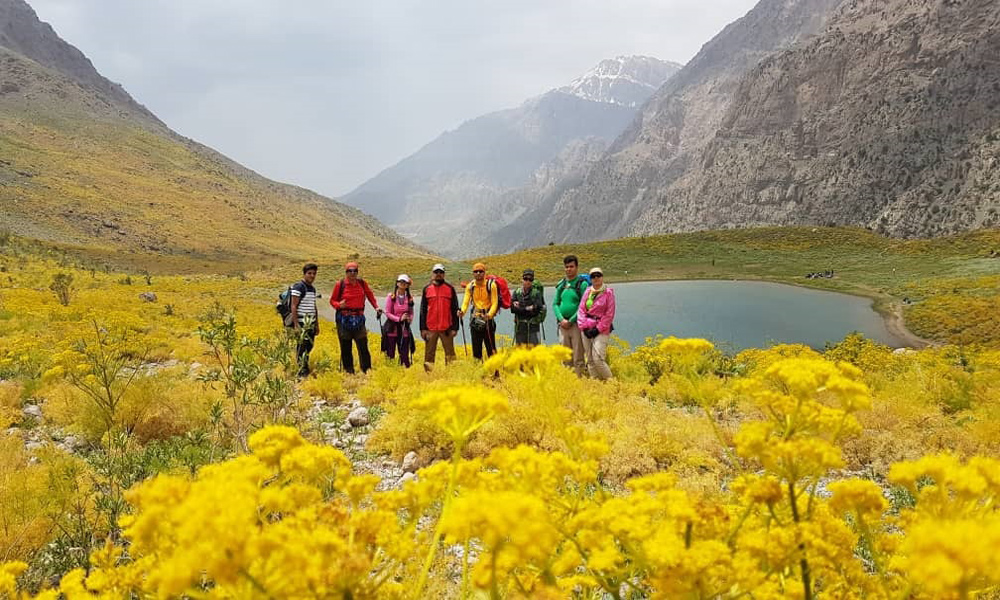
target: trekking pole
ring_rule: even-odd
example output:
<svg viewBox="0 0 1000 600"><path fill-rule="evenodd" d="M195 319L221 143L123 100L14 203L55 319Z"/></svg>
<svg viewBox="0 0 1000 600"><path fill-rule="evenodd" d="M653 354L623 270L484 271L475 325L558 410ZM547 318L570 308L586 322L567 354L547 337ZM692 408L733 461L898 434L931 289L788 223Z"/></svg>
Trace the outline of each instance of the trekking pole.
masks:
<svg viewBox="0 0 1000 600"><path fill-rule="evenodd" d="M469 353L464 326L464 319L460 319L460 328L462 332L463 344L467 358L469 357Z"/></svg>
<svg viewBox="0 0 1000 600"><path fill-rule="evenodd" d="M544 323L539 323L542 336L543 344L543 345L547 345L547 343L545 333L545 328Z"/></svg>

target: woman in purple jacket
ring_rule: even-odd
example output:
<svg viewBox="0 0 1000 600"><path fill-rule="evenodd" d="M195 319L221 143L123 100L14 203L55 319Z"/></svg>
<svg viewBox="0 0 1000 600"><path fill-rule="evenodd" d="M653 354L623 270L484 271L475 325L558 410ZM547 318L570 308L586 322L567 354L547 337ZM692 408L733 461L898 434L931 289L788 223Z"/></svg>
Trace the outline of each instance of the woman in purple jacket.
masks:
<svg viewBox="0 0 1000 600"><path fill-rule="evenodd" d="M382 330L382 349L390 360L395 358L396 351L398 350L401 364L408 369L411 365L411 356L415 348L415 340L411 330L411 324L414 314L413 307L414 303L409 289L411 282L410 276L401 273L397 279L395 290L386 297L384 313L388 320Z"/></svg>
<svg viewBox="0 0 1000 600"><path fill-rule="evenodd" d="M611 379L613 375L607 363L607 349L615 315L616 307L614 291L604 283L602 269L594 267L590 270L591 286L583 293L578 310L578 326L582 333L584 352L589 373L591 377L603 380Z"/></svg>

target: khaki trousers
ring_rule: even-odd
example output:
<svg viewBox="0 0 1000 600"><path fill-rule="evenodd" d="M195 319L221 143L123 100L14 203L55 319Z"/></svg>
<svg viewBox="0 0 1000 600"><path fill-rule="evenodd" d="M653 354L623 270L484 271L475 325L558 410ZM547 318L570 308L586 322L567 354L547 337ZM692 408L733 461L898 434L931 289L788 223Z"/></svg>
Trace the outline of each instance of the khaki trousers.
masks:
<svg viewBox="0 0 1000 600"><path fill-rule="evenodd" d="M578 376L583 376L585 364L585 357L582 333L576 323L572 323L569 328L564 329L560 326L558 329L562 345L568 348L572 351L572 356L570 360L566 362L566 366L572 367Z"/></svg>
<svg viewBox="0 0 1000 600"><path fill-rule="evenodd" d="M589 374L592 378L603 380L611 379L613 375L610 368L607 363L607 349L610 338L610 334L600 334L591 340L582 335L582 340L588 368Z"/></svg>
<svg viewBox="0 0 1000 600"><path fill-rule="evenodd" d="M454 346L454 337L450 335L451 331L429 331L425 344L425 358L424 365L425 371L431 371L435 360L437 346L439 339L444 349L446 365L452 362L456 358Z"/></svg>

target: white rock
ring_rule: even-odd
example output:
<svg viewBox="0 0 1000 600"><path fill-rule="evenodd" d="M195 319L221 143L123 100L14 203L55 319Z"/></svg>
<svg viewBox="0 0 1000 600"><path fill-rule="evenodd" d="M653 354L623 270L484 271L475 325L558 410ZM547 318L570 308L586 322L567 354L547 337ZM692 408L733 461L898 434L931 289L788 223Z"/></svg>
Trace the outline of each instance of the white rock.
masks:
<svg viewBox="0 0 1000 600"><path fill-rule="evenodd" d="M352 425L348 422L344 422L340 427L340 431L343 432L349 432L353 429Z"/></svg>
<svg viewBox="0 0 1000 600"><path fill-rule="evenodd" d="M361 427L369 424L369 415L367 410L363 407L358 407L351 411L348 416L348 421L352 427Z"/></svg>
<svg viewBox="0 0 1000 600"><path fill-rule="evenodd" d="M402 470L406 473L415 473L419 466L419 458L416 452L410 450L404 457L402 461Z"/></svg>
<svg viewBox="0 0 1000 600"><path fill-rule="evenodd" d="M22 411L25 415L37 418L42 418L42 410L38 405L30 404L24 407Z"/></svg>
<svg viewBox="0 0 1000 600"><path fill-rule="evenodd" d="M40 449L44 447L44 443L35 441L30 441L25 444L25 448L29 451L32 451Z"/></svg>
<svg viewBox="0 0 1000 600"><path fill-rule="evenodd" d="M416 474L409 472L403 474L399 481L399 485L402 486L406 484L407 482L416 480Z"/></svg>
<svg viewBox="0 0 1000 600"><path fill-rule="evenodd" d="M917 353L916 351L910 348L897 348L893 350L893 355L912 355Z"/></svg>

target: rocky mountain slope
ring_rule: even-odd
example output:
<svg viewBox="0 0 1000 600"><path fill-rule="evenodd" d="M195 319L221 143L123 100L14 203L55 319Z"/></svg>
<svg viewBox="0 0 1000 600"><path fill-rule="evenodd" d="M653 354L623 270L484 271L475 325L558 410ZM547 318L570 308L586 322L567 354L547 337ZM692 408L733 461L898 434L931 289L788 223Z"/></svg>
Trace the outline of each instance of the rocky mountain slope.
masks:
<svg viewBox="0 0 1000 600"><path fill-rule="evenodd" d="M630 128L577 184L562 195L530 244L676 231L782 224L861 225L894 235L923 236L997 225L1000 197L1000 3L986 0L763 0L753 11L718 35L700 54L652 98Z"/></svg>
<svg viewBox="0 0 1000 600"><path fill-rule="evenodd" d="M355 253L363 255L424 255L423 251L361 211L297 187L272 182L206 147L175 134L119 86L102 77L84 55L64 41L21 0L0 0L0 229L76 248L113 263L136 257L192 269L211 269L223 263L250 266L305 258L332 259Z"/></svg>
<svg viewBox="0 0 1000 600"><path fill-rule="evenodd" d="M447 255L465 256L482 252L495 223L482 217L481 211L495 212L495 204L509 192L522 189L521 203L538 203L541 199L528 190L546 173L564 168L565 152L573 153L573 146L586 139L588 147L599 141L605 146L625 129L636 113L635 105L650 94L679 66L646 57L620 57L603 63L568 86L529 100L517 108L492 113L476 118L445 134L344 197L345 201L370 213L412 239Z"/></svg>

